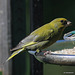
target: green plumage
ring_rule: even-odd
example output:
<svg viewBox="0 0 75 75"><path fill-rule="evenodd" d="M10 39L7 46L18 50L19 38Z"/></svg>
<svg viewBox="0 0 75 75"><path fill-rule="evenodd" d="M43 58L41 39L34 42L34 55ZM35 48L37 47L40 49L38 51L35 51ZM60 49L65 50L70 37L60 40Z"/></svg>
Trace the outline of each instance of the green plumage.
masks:
<svg viewBox="0 0 75 75"><path fill-rule="evenodd" d="M57 18L55 19L49 23L42 26L34 31L28 36L21 41L15 48L11 49L11 51L16 50L17 54L16 55L22 51L25 50L29 50L27 49L33 50L37 50L37 49L41 50L51 45L55 42L61 37L62 33L66 26L70 25L66 23L70 21L66 21L68 20L64 18ZM15 51L12 56L11 54L11 56L7 59L9 60L13 57L15 56ZM19 51L20 49L20 52Z"/></svg>

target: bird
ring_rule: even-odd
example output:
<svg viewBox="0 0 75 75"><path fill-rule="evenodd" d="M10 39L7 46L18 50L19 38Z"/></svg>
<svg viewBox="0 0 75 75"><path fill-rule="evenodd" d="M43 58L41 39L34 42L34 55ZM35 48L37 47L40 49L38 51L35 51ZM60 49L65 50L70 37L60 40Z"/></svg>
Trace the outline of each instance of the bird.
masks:
<svg viewBox="0 0 75 75"><path fill-rule="evenodd" d="M6 61L10 60L11 59L15 56L21 52L25 50L29 50L36 51L38 53L43 49L44 49L50 46L58 40L59 40L59 39L62 35L63 32L65 28L71 25L71 22L69 21L65 18L57 18L48 23L42 26L35 30L22 40L21 39L21 43L20 41L19 44L14 48L9 51L14 51Z"/></svg>

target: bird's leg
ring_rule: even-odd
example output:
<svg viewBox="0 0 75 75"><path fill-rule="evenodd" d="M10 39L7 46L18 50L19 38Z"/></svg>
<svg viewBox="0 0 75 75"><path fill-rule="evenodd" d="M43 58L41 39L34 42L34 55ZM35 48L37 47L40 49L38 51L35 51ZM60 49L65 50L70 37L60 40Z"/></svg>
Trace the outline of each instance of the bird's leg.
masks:
<svg viewBox="0 0 75 75"><path fill-rule="evenodd" d="M38 53L41 51L38 49L35 51Z"/></svg>
<svg viewBox="0 0 75 75"><path fill-rule="evenodd" d="M37 48L35 55L36 55L42 51L38 49Z"/></svg>

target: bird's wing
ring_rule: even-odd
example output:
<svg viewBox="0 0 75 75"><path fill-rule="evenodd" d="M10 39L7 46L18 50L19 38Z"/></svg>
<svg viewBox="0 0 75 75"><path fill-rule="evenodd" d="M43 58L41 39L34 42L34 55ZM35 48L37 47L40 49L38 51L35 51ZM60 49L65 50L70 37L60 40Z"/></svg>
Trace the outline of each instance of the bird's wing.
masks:
<svg viewBox="0 0 75 75"><path fill-rule="evenodd" d="M54 30L52 29L49 30L44 30L46 31L43 30L40 34L34 33L36 34L31 34L27 37L22 40L15 48L11 49L11 51L23 48L29 46L36 44L40 42L46 41L44 42L48 41L49 38L52 38Z"/></svg>
<svg viewBox="0 0 75 75"><path fill-rule="evenodd" d="M41 30L43 31L38 34L36 32L36 35L33 40L33 41L38 42L45 41L53 37L54 33L54 31L55 30L51 29L46 30L48 29L45 30ZM35 34L34 32L33 35Z"/></svg>
<svg viewBox="0 0 75 75"><path fill-rule="evenodd" d="M27 46L30 45L35 44L37 42L33 42L33 38L36 37L34 35L30 35L28 36L22 40L21 39L21 43L20 41L19 44L14 48L9 51L13 51L18 49L22 49L22 48Z"/></svg>

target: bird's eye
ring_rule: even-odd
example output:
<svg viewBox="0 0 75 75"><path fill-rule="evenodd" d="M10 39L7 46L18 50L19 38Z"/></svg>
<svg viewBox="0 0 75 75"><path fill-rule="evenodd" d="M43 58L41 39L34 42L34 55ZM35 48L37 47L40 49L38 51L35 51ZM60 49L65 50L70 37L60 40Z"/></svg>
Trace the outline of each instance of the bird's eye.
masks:
<svg viewBox="0 0 75 75"><path fill-rule="evenodd" d="M66 19L65 21L63 20L61 20L61 23L64 25L68 24L67 23Z"/></svg>
<svg viewBox="0 0 75 75"><path fill-rule="evenodd" d="M61 22L64 22L62 19Z"/></svg>

